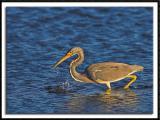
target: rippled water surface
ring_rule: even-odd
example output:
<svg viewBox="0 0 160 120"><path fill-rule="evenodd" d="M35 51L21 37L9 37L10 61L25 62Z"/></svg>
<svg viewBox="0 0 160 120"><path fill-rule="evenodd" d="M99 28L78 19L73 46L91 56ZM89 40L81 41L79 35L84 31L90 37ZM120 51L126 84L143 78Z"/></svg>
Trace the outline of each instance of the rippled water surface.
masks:
<svg viewBox="0 0 160 120"><path fill-rule="evenodd" d="M49 113L56 114L60 113L71 114L92 114L125 114L129 113L133 114L146 113L152 114L153 110L153 97L152 86L153 80L152 71L152 48L153 37L152 34L153 31L152 26L152 8L111 8L89 8L73 7L63 8L59 7L55 8L48 7L38 8L6 7L7 14L7 32L6 39L7 64L6 68L7 76L6 82L7 98L6 111L11 114L32 113ZM133 84L129 90L123 90L122 87L127 83L129 79L125 79L121 81L111 84L113 90L110 95L105 94L106 89L106 85L99 85L74 81L70 75L69 70L69 64L75 57L69 59L58 67L57 69L53 69L51 66L71 48L77 46L78 46L84 49L85 55L85 62L77 68L79 72L83 72L86 67L90 64L107 61L122 62L130 64L136 64L144 66L144 71L136 74L138 77L137 81Z"/></svg>

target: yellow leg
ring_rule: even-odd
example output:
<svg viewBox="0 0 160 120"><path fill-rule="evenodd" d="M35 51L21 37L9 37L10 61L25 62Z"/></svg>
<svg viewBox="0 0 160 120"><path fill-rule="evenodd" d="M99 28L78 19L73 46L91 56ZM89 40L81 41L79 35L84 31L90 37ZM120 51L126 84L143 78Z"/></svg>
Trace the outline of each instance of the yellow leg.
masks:
<svg viewBox="0 0 160 120"><path fill-rule="evenodd" d="M111 89L110 82L106 82L106 84L108 88L106 91L106 94L111 94Z"/></svg>
<svg viewBox="0 0 160 120"><path fill-rule="evenodd" d="M128 89L131 84L136 81L137 77L136 75L131 75L127 76L127 77L131 78L131 81L123 87L125 88L123 89Z"/></svg>

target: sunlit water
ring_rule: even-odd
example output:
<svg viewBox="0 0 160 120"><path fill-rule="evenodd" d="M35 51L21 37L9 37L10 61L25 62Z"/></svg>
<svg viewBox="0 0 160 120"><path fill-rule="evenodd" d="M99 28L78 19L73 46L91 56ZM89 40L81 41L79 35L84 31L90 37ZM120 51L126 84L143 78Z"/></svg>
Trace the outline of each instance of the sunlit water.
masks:
<svg viewBox="0 0 160 120"><path fill-rule="evenodd" d="M133 113L131 114L147 113L151 114L153 111L153 95L152 86L153 80L152 71L152 44L153 40L152 31L152 8L71 8L13 8L11 7L6 9L7 11L7 33L6 37L7 67L7 77L6 82L7 98L6 111L11 114L20 113L30 113L75 114L92 114L122 114ZM110 95L105 94L106 86L86 83L77 82L72 79L69 72L69 64L75 57L69 59L58 67L57 69L53 69L51 66L71 48L76 46L83 47L85 54L85 60L83 64L77 68L79 72L83 72L88 65L94 63L107 61L122 62L130 64L136 64L144 66L144 71L136 74L138 78L136 82L132 84L130 90L123 90L122 87L127 83L129 79L127 79L111 84L113 90Z"/></svg>

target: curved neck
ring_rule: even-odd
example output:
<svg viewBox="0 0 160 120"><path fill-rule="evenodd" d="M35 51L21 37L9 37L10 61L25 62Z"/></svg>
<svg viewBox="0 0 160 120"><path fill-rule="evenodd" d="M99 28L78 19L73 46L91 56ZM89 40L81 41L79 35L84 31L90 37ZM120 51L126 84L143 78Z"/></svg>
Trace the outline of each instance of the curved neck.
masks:
<svg viewBox="0 0 160 120"><path fill-rule="evenodd" d="M84 75L80 73L79 74L76 70L76 67L80 65L84 60L84 55L83 51L80 51L76 53L78 56L76 59L71 62L70 67L70 73L73 79L75 79L77 81L84 82L82 81L86 82L90 82L92 83L95 81L91 80Z"/></svg>
<svg viewBox="0 0 160 120"><path fill-rule="evenodd" d="M78 66L83 63L84 59L84 55L83 51L78 51L80 52L74 53L78 55L78 57L74 60L71 62L70 67L76 68Z"/></svg>

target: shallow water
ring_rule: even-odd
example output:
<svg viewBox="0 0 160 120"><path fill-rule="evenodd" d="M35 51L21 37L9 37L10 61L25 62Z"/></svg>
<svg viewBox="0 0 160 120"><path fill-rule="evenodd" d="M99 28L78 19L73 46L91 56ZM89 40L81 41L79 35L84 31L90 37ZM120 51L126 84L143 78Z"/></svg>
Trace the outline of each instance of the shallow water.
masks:
<svg viewBox="0 0 160 120"><path fill-rule="evenodd" d="M101 114L124 114L129 113L134 114L147 113L151 114L153 111L153 93L152 85L153 81L152 56L152 44L153 40L152 31L152 8L78 8L71 7L69 8L17 8L11 7L6 9L7 13L7 39L6 43L7 61L7 77L6 81L7 99L6 112L9 114L22 114L26 113L30 114L34 113L71 114ZM83 64L77 68L79 72L83 72L88 65L94 63L107 61L122 62L130 64L136 64L144 66L144 71L136 74L138 78L136 82L132 84L130 90L123 90L122 87L129 81L127 79L111 84L113 89L110 95L105 94L106 86L93 84L76 82L71 77L69 73L69 64L73 58L68 60L62 64L56 69L50 67L71 48L76 46L83 47L85 54L85 60Z"/></svg>

